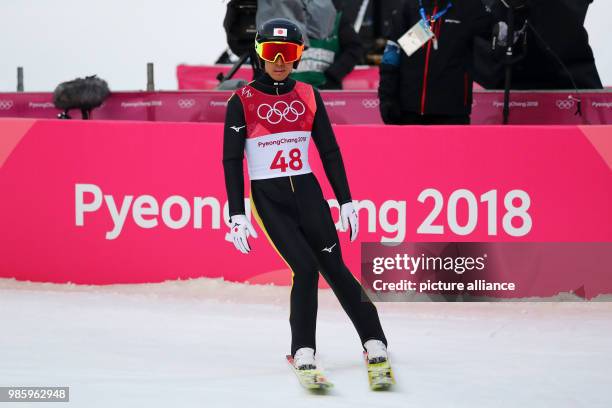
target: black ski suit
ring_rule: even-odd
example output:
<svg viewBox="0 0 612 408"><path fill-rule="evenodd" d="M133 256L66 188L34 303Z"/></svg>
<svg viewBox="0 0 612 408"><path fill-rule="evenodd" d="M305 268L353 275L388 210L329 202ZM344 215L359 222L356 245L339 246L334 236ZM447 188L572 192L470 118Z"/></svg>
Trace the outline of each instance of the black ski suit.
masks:
<svg viewBox="0 0 612 408"><path fill-rule="evenodd" d="M357 330L362 344L371 339L386 341L375 306L369 301L360 284L348 269L343 261L337 233L328 203L324 198L319 183L312 172L303 174L251 180L251 204L256 219L272 244L291 269L293 275L290 299L291 355L304 346L316 349L315 334L316 327L318 280L320 271L332 289ZM244 197L243 158L248 135L248 128L243 103L238 94L239 90L228 102L224 133L223 161L230 216L237 214L245 214ZM322 100L318 92L313 89L316 105L311 136L317 147L328 178L340 205L352 201L341 155ZM297 82L289 78L285 82L277 83L265 74L249 84L251 93L260 92L267 95L261 97L280 96L293 91Z"/></svg>

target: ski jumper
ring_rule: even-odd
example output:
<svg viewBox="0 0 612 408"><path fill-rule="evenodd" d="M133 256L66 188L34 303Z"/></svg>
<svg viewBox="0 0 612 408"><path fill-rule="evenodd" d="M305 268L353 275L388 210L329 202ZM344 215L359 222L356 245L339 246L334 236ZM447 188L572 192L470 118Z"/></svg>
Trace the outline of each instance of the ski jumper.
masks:
<svg viewBox="0 0 612 408"><path fill-rule="evenodd" d="M237 91L229 100L225 123L223 160L230 215L245 214L244 205L243 156L246 151L251 190L251 205L255 218L273 246L292 271L292 283L290 299L291 355L304 346L316 349L315 338L319 271L323 275L357 330L362 344L371 339L386 341L376 309L343 261L337 233L328 203L324 198L319 184L308 163L308 147L310 139L314 140L326 172L339 203L352 202L342 158L321 97L311 86L289 78L280 84L265 74L255 81Z"/></svg>

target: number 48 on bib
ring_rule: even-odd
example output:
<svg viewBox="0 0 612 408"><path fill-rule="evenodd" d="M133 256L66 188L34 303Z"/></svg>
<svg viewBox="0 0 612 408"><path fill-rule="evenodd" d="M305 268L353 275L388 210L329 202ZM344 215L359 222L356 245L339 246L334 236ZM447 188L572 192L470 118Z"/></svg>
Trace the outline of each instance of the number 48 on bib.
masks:
<svg viewBox="0 0 612 408"><path fill-rule="evenodd" d="M287 172L287 167L291 168L291 170L297 171L302 169L303 165L301 158L301 152L298 148L291 149L288 154L288 160L284 154L284 150L278 150L270 166L271 170L279 169L283 172ZM289 161L289 164L286 163Z"/></svg>

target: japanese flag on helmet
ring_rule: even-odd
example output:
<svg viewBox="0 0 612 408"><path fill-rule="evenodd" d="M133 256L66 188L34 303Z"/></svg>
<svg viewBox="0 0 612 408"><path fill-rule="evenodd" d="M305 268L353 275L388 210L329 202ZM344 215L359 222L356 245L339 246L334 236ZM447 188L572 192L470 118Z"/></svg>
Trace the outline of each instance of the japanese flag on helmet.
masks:
<svg viewBox="0 0 612 408"><path fill-rule="evenodd" d="M285 28L274 28L273 33L274 36L278 36L287 37L287 29Z"/></svg>

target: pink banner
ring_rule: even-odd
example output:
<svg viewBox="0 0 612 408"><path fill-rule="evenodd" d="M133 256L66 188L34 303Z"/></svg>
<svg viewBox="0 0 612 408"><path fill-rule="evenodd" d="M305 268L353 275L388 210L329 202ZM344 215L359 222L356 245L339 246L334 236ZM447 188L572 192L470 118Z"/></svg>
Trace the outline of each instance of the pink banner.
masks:
<svg viewBox="0 0 612 408"><path fill-rule="evenodd" d="M231 93L227 91L177 91L175 92L114 92L102 107L95 110L92 116L96 119L185 122L223 122L228 99ZM571 125L612 123L612 91L581 93L583 116L576 115L577 103L568 92L517 92L512 95L510 123L515 124L554 124ZM322 95L329 113L331 121L336 124L382 124L379 109L379 102L375 91L323 91ZM56 118L59 111L53 106L51 93L0 93L0 117L45 118ZM477 91L475 95L472 119L472 124L500 124L502 120L503 93L499 92ZM80 118L79 111L72 111L73 117Z"/></svg>
<svg viewBox="0 0 612 408"><path fill-rule="evenodd" d="M224 239L227 229L224 214L227 210L221 162L222 124L208 124L2 119L0 127L0 276L25 280L93 284L152 282L208 276L255 283L289 284L291 275L262 234L252 242L254 252L242 256ZM342 149L354 200L360 211L360 242L612 242L612 127L422 127L336 126L337 138ZM539 269L536 284L521 296L549 295L549 281L566 290L588 287L589 297L612 292L612 275L608 264L602 263L600 276L584 276L579 272L559 276L554 269ZM315 151L310 152L311 164L337 219L339 212ZM348 234L342 233L341 242L348 266L359 275L359 243L348 244Z"/></svg>
<svg viewBox="0 0 612 408"><path fill-rule="evenodd" d="M216 78L219 73L227 74L231 70L232 65L178 65L176 70L179 90L213 90L218 86L219 82ZM378 88L379 82L378 68L369 66L357 66L354 70L345 77L343 81L343 90L374 90ZM253 72L251 66L245 63L236 73L232 79L243 79L250 82L253 78Z"/></svg>

